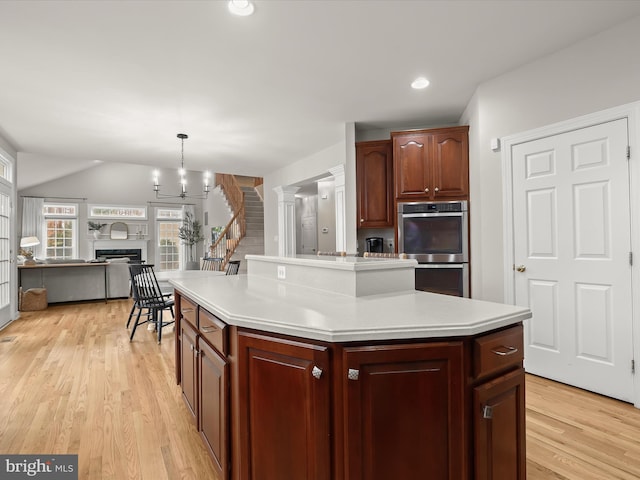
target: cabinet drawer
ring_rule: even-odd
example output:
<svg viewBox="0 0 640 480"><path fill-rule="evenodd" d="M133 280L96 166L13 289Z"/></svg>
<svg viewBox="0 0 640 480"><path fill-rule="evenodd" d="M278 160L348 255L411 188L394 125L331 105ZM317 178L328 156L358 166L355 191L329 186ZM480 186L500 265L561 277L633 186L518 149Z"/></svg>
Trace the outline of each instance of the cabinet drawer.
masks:
<svg viewBox="0 0 640 480"><path fill-rule="evenodd" d="M473 353L474 378L478 378L485 377L507 369L511 367L521 365L523 360L523 328L521 324L503 331L480 337L474 340Z"/></svg>
<svg viewBox="0 0 640 480"><path fill-rule="evenodd" d="M181 318L185 319L195 327L197 327L197 314L198 306L192 302L188 299L182 296L180 299L180 312Z"/></svg>
<svg viewBox="0 0 640 480"><path fill-rule="evenodd" d="M220 352L223 356L227 355L228 346L227 337L227 325L219 319L209 312L201 308L199 314L199 329L201 336L207 340L212 346Z"/></svg>

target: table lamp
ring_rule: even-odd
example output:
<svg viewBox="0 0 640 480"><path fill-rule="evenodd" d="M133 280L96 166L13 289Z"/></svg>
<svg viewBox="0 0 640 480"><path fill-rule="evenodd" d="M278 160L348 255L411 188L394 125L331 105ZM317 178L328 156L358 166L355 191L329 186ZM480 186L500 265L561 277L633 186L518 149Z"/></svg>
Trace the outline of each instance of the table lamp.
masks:
<svg viewBox="0 0 640 480"><path fill-rule="evenodd" d="M36 263L33 257L33 249L27 247L33 247L41 244L37 237L32 236L21 238L20 245L20 254L25 257L24 265L32 265Z"/></svg>

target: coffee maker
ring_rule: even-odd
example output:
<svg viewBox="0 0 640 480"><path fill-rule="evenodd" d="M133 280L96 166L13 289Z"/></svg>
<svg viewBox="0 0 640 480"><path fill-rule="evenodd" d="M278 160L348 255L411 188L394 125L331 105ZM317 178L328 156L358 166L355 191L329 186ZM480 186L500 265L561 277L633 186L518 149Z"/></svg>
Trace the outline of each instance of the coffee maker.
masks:
<svg viewBox="0 0 640 480"><path fill-rule="evenodd" d="M367 237L366 240L366 252L373 253L383 253L383 237Z"/></svg>

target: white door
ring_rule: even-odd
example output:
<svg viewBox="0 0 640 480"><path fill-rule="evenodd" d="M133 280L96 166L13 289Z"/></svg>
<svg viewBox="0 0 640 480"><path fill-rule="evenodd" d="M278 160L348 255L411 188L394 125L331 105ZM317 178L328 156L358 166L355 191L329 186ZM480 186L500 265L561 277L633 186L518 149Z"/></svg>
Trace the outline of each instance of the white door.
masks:
<svg viewBox="0 0 640 480"><path fill-rule="evenodd" d="M627 119L620 119L516 145L512 149L512 158L515 302L531 308L534 317L525 323L525 368L529 372L626 401L633 401L632 294L630 256L631 248Z"/></svg>
<svg viewBox="0 0 640 480"><path fill-rule="evenodd" d="M317 222L315 216L307 216L302 218L301 224L302 230L302 254L316 254L317 248Z"/></svg>
<svg viewBox="0 0 640 480"><path fill-rule="evenodd" d="M10 279L13 266L11 260L13 256L11 248L11 207L10 190L0 183L0 329L11 321L11 300L15 289L11 290L11 284Z"/></svg>

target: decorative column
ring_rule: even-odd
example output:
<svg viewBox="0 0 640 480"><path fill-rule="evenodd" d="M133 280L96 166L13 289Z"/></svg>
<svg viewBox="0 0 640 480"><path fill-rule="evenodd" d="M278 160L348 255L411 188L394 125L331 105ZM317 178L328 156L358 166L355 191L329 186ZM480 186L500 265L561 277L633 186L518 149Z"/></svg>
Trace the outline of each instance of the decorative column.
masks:
<svg viewBox="0 0 640 480"><path fill-rule="evenodd" d="M278 198L278 256L294 256L296 253L296 228L295 205L295 194L299 189L299 187L289 186L279 186L273 188Z"/></svg>
<svg viewBox="0 0 640 480"><path fill-rule="evenodd" d="M334 178L335 192L335 208L336 230L336 251L347 251L346 238L346 229L345 180L345 169L343 163L328 170Z"/></svg>

